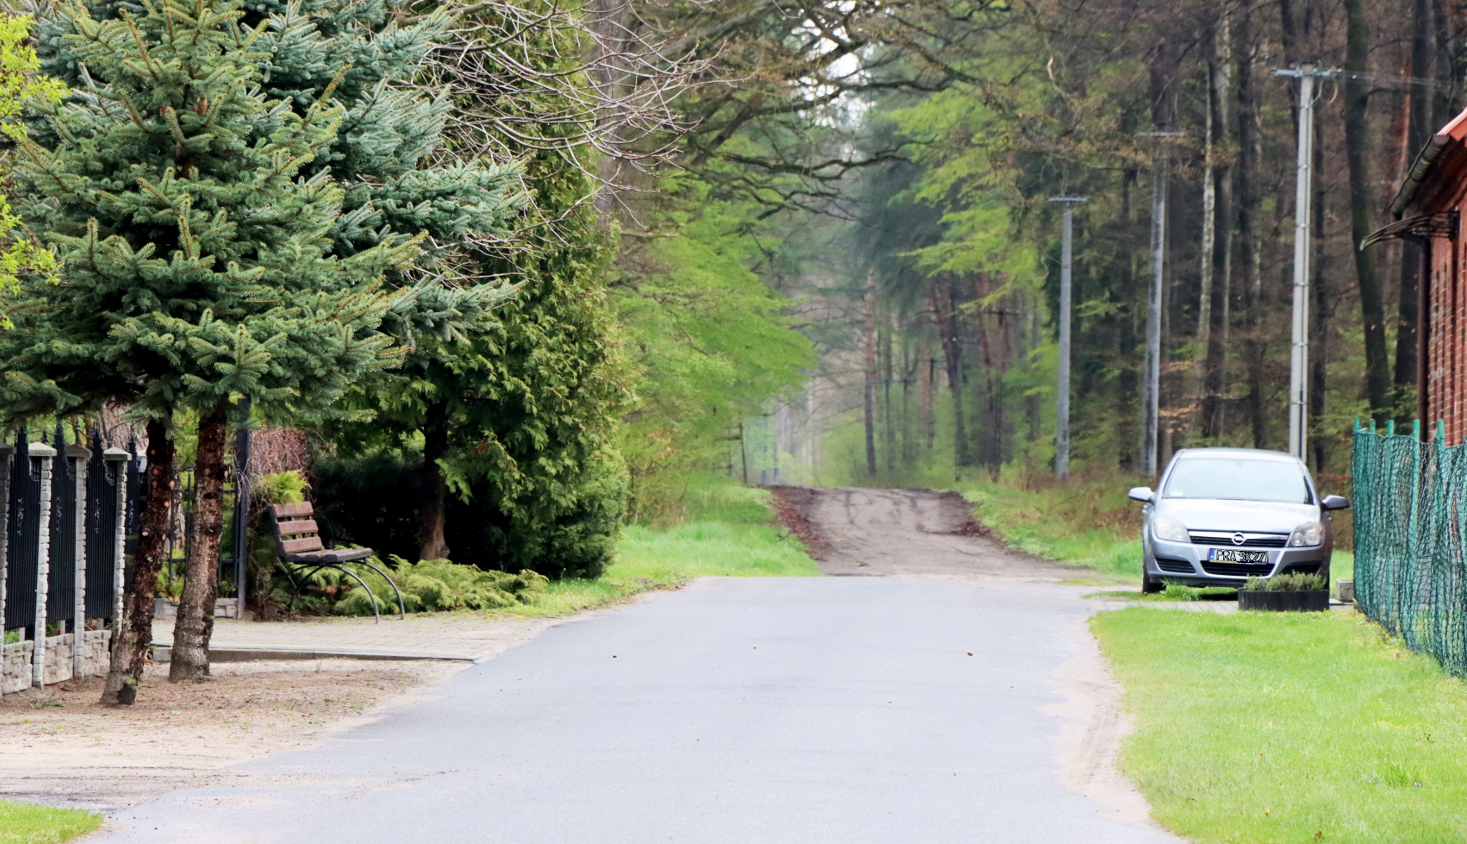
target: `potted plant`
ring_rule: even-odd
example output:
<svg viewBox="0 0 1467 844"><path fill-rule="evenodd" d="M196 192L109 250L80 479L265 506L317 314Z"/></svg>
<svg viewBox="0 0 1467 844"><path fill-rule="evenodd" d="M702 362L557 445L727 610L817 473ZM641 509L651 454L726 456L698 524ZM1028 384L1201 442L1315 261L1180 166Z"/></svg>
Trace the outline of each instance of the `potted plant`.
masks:
<svg viewBox="0 0 1467 844"><path fill-rule="evenodd" d="M1239 609L1244 610L1283 611L1327 611L1329 603L1328 592L1325 579L1317 574L1289 573L1268 578L1250 577L1244 587L1238 591Z"/></svg>

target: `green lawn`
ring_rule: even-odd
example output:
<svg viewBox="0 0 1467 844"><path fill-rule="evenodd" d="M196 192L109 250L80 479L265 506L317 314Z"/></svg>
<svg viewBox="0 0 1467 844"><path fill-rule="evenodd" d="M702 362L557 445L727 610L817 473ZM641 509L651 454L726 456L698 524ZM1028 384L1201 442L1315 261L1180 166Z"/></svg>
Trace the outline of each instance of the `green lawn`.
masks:
<svg viewBox="0 0 1467 844"><path fill-rule="evenodd" d="M56 844L75 838L98 828L103 820L100 816L89 812L67 809L59 809L24 803L0 801L0 844Z"/></svg>
<svg viewBox="0 0 1467 844"><path fill-rule="evenodd" d="M1159 822L1198 842L1361 842L1467 842L1467 683L1444 676L1432 658L1410 652L1355 613L1190 613L1136 607L1097 615L1091 624L1125 693L1124 705L1138 730L1125 741L1121 768L1139 784Z"/></svg>
<svg viewBox="0 0 1467 844"><path fill-rule="evenodd" d="M798 539L773 525L768 491L743 486L732 479L717 475L695 477L690 484L683 523L660 530L633 524L623 529L614 560L600 579L553 581L546 595L529 604L497 612L526 616L557 616L609 603L650 589L672 588L699 576L818 576L819 570Z"/></svg>

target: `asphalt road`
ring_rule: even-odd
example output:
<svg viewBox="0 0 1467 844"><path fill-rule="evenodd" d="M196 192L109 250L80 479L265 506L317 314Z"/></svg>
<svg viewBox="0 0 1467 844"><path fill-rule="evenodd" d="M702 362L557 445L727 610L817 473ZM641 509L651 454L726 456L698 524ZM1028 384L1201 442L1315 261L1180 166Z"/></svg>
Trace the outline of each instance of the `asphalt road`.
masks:
<svg viewBox="0 0 1467 844"><path fill-rule="evenodd" d="M711 579L558 627L448 680L437 700L396 710L308 751L292 752L242 766L261 787L182 790L118 813L99 840L111 842L510 842L517 844L596 842L919 844L995 842L1175 842L1158 829L1107 820L1101 806L1061 786L1053 741L1064 719L1040 710L1061 700L1053 673L1076 649L1074 633L1088 609L1074 596L1083 589L1005 578L828 577L803 579Z"/></svg>

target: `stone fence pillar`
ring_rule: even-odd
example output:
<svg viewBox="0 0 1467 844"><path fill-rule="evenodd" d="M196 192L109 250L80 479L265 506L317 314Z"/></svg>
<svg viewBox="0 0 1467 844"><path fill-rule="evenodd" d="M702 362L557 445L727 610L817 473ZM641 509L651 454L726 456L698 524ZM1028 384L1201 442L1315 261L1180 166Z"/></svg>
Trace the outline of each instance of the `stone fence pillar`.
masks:
<svg viewBox="0 0 1467 844"><path fill-rule="evenodd" d="M119 640L124 604L126 564L126 521L127 491L126 474L128 462L133 459L133 455L125 449L110 447L103 450L103 456L116 476L116 506L112 588L113 592L113 643Z"/></svg>
<svg viewBox="0 0 1467 844"><path fill-rule="evenodd" d="M44 686L45 670L48 582L49 578L50 522L52 504L52 477L53 461L57 454L57 450L44 443L33 443L28 446L30 459L39 463L40 493L39 540L34 648L32 655L32 686L38 688Z"/></svg>
<svg viewBox="0 0 1467 844"><path fill-rule="evenodd" d="M65 458L71 462L73 490L62 490L60 494L73 496L74 502L72 525L68 526L74 533L74 547L73 564L75 568L75 583L72 622L70 626L72 635L72 678L84 677L83 670L86 609L87 575L86 499L87 491L86 478L91 451L81 445L69 444L64 447Z"/></svg>

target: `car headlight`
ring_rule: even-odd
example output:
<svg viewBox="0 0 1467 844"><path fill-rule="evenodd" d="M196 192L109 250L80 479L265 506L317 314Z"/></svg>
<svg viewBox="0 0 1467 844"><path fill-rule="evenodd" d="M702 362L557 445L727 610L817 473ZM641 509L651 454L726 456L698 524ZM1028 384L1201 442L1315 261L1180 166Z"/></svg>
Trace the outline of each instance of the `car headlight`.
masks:
<svg viewBox="0 0 1467 844"><path fill-rule="evenodd" d="M1289 547L1304 547L1321 545L1324 537L1324 526L1319 522L1311 522L1296 527L1290 535L1288 543Z"/></svg>
<svg viewBox="0 0 1467 844"><path fill-rule="evenodd" d="M1152 528L1154 537L1158 540L1177 542L1190 542L1190 537L1186 528L1180 521L1166 516L1157 515L1152 517Z"/></svg>

